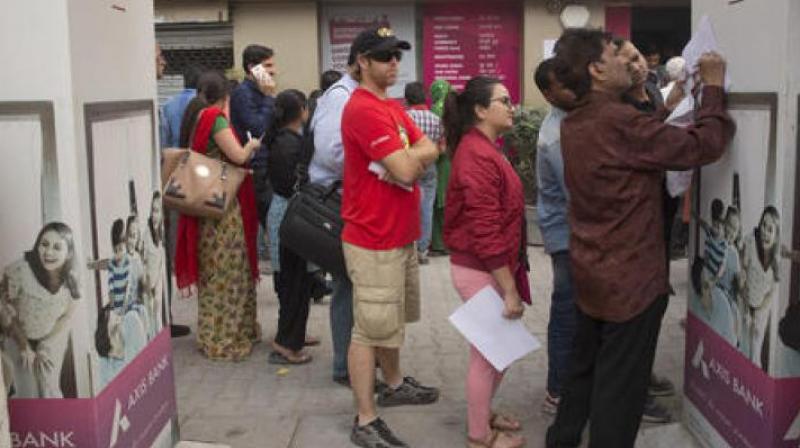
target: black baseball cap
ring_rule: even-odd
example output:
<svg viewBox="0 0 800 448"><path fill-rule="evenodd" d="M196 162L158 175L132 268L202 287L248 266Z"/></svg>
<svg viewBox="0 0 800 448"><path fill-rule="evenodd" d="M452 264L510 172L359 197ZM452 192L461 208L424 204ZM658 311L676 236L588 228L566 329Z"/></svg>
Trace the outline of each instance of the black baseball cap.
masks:
<svg viewBox="0 0 800 448"><path fill-rule="evenodd" d="M384 26L366 29L359 33L351 45L348 60L348 65L354 65L357 55L377 51L398 49L403 50L410 50L411 46L409 42L397 38L391 28Z"/></svg>

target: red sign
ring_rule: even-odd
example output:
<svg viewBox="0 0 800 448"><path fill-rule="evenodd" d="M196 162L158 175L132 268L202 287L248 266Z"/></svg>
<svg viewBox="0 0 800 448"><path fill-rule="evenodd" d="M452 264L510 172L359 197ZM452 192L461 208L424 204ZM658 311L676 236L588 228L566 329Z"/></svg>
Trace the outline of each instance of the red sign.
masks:
<svg viewBox="0 0 800 448"><path fill-rule="evenodd" d="M425 7L423 26L423 53L424 83L428 85L438 79L448 80L459 91L473 76L484 75L499 78L508 89L514 103L519 102L520 94L520 48L522 36L521 29L522 6L518 3L502 3L490 2L486 4L478 2L458 4L432 4Z"/></svg>

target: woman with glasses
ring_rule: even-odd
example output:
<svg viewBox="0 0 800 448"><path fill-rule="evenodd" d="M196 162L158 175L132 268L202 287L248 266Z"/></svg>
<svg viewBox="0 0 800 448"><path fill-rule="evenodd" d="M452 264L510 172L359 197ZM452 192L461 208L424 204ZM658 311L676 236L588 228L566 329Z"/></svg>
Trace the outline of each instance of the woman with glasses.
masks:
<svg viewBox="0 0 800 448"><path fill-rule="evenodd" d="M503 316L508 319L520 319L524 310L516 278L526 261L520 255L524 245L524 198L521 180L496 143L499 136L512 127L513 107L508 91L497 79L480 76L470 80L460 94L450 92L446 100L443 120L447 145L452 161L452 170L446 195L444 237L451 259L451 273L454 285L462 300L467 301L486 286L492 286L504 301ZM522 427L513 417L492 412L490 403L505 373L495 369L475 347L471 346L466 384L468 408L468 446L475 447L513 448L524 446L524 437L510 433Z"/></svg>

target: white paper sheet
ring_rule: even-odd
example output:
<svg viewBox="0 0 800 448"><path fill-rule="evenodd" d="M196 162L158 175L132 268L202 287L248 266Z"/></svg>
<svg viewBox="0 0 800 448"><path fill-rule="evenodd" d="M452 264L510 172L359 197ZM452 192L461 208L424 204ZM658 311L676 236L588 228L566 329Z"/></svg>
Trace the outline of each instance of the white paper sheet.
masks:
<svg viewBox="0 0 800 448"><path fill-rule="evenodd" d="M707 15L702 17L694 34L683 50L682 56L685 60L685 69L687 73L686 79L686 83L684 88L686 92L691 92L694 86L694 76L697 71L697 63L702 55L707 52L720 52L717 41L710 18ZM669 124L675 124L681 126L687 126L693 123L694 119L695 98L688 93L684 98L676 107L665 122ZM732 83L726 70L724 85L726 91L729 91ZM703 101L699 97L697 101Z"/></svg>
<svg viewBox="0 0 800 448"><path fill-rule="evenodd" d="M391 184L399 187L407 191L412 192L413 190L413 185L409 185L398 182L392 181L385 179L387 173L387 169L381 164L377 162L373 161L368 165L368 170L373 173L377 175L379 179Z"/></svg>
<svg viewBox="0 0 800 448"><path fill-rule="evenodd" d="M501 371L508 367L514 361L541 347L539 340L530 333L519 319L511 320L504 318L502 314L504 306L502 298L491 286L487 286L461 306L449 317L450 321L466 339L478 349L483 355L497 370Z"/></svg>
<svg viewBox="0 0 800 448"><path fill-rule="evenodd" d="M555 45L558 39L545 39L543 42L543 59L547 59L551 58L555 55L554 53Z"/></svg>

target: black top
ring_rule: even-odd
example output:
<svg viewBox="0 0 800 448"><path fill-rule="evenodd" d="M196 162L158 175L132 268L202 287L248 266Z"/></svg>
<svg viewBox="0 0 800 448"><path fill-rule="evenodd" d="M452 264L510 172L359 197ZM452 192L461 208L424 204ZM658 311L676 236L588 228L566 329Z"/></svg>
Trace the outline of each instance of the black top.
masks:
<svg viewBox="0 0 800 448"><path fill-rule="evenodd" d="M624 101L634 106L638 110L642 112L651 114L656 112L660 107L664 106L664 100L659 89L653 84L648 81L645 85L645 91L649 101L638 101L632 98L628 95L623 96Z"/></svg>
<svg viewBox="0 0 800 448"><path fill-rule="evenodd" d="M297 175L298 165L302 163L304 159L304 137L300 134L287 128L284 128L279 130L275 137L270 141L267 167L268 179L275 193L287 198L291 197L294 192L294 188L297 181Z"/></svg>

